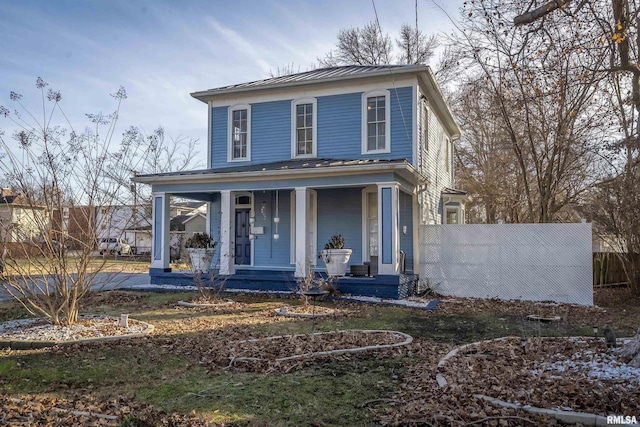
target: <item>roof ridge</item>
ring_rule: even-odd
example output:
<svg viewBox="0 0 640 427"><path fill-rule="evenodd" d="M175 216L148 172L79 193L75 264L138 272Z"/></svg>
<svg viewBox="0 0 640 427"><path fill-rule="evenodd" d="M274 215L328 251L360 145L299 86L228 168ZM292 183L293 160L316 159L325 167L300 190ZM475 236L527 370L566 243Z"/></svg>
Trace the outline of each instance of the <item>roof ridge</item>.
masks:
<svg viewBox="0 0 640 427"><path fill-rule="evenodd" d="M394 69L409 68L419 66L421 64L382 64L378 65L347 65L318 68L301 72L278 76L219 87L208 89L203 92L214 92L246 87L261 87L279 83L321 80L319 79L334 77L345 77L357 75L363 75L372 72L376 72Z"/></svg>

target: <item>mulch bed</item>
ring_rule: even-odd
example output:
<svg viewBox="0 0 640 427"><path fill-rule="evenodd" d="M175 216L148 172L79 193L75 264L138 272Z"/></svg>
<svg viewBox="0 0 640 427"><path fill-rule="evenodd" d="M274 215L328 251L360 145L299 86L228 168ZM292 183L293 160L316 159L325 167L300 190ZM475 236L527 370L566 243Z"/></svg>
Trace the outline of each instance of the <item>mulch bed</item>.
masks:
<svg viewBox="0 0 640 427"><path fill-rule="evenodd" d="M192 414L183 415L175 414L168 414L148 405L138 405L123 398L101 401L91 396L84 395L75 399L49 397L26 395L11 396L0 393L0 425L17 426L114 426L127 425L143 427L150 426L172 426L199 427L210 426L211 424Z"/></svg>
<svg viewBox="0 0 640 427"><path fill-rule="evenodd" d="M489 425L557 425L558 421L519 410L501 408L473 396L478 393L505 401L549 409L562 409L603 415L612 414L640 414L640 390L634 379L623 380L613 372L613 378L591 377L579 366L593 363L597 366L608 357L609 352L602 341L561 338L535 338L527 341L525 354L519 337L498 342L494 341L467 348L449 360L441 370L436 367L438 360L447 353L445 348L418 364L413 366L406 372L401 392L395 397L397 405L381 418L384 425L435 425L460 426L472 424ZM449 383L445 388L440 388L434 378L441 372ZM578 366L574 369L569 369L565 366Z"/></svg>

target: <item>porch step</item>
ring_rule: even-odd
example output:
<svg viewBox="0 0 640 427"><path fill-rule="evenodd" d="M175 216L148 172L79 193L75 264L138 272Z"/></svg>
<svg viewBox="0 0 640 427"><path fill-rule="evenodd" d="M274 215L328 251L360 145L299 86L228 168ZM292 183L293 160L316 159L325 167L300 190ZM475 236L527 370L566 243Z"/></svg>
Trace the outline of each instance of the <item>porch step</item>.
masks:
<svg viewBox="0 0 640 427"><path fill-rule="evenodd" d="M413 294L418 277L414 275L379 275L375 277L346 277L336 278L336 287L338 291L348 294L383 298L398 299L405 298ZM252 270L237 270L235 275L218 278L224 281L225 288L256 290L285 291L295 291L297 287L297 282L292 271ZM194 286L193 274L181 272L167 272L154 270L150 272L151 278L150 282L156 285ZM206 284L210 279L209 274L203 274L202 279Z"/></svg>

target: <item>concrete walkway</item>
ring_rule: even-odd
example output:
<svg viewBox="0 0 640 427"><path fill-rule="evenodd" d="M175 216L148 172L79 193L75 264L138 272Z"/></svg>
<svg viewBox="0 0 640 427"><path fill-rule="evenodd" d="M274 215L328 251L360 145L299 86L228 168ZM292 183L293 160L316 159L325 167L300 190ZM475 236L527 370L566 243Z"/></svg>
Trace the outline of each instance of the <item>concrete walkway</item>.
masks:
<svg viewBox="0 0 640 427"><path fill-rule="evenodd" d="M99 273L96 278L95 282L92 287L92 290L107 290L119 288L127 288L142 285L149 285L150 281L150 277L148 273ZM0 301L12 299L0 285Z"/></svg>

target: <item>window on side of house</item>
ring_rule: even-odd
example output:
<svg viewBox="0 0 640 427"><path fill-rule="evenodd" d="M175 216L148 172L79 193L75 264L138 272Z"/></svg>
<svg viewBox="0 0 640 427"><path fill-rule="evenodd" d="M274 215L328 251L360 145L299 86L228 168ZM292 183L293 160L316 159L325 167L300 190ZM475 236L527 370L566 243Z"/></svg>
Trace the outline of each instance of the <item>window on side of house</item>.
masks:
<svg viewBox="0 0 640 427"><path fill-rule="evenodd" d="M390 153L390 100L389 91L382 91L368 92L363 94L362 102L363 108L363 116L362 120L363 124L362 135L363 135L362 154Z"/></svg>
<svg viewBox="0 0 640 427"><path fill-rule="evenodd" d="M294 100L292 103L292 158L308 158L317 156L317 104L315 98L311 99Z"/></svg>
<svg viewBox="0 0 640 427"><path fill-rule="evenodd" d="M228 161L245 161L250 160L251 146L251 110L249 105L240 105L229 108L229 136Z"/></svg>
<svg viewBox="0 0 640 427"><path fill-rule="evenodd" d="M457 224L459 223L458 216L458 209L456 208L447 208L446 211L446 224Z"/></svg>

